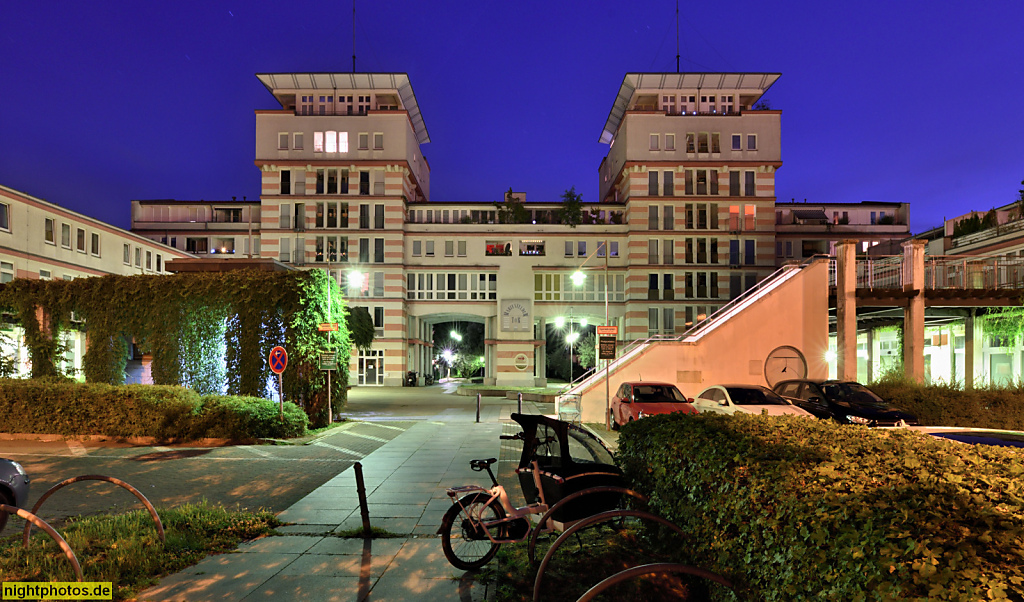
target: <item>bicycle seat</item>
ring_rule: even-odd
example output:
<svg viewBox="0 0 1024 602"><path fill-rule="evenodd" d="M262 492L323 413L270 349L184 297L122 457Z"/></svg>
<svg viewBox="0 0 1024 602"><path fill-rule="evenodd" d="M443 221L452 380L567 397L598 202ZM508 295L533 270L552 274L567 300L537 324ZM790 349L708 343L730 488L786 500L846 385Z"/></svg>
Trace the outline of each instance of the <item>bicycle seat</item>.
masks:
<svg viewBox="0 0 1024 602"><path fill-rule="evenodd" d="M471 460L471 468L475 471L481 471L498 461L496 458L490 458L488 459L481 459Z"/></svg>

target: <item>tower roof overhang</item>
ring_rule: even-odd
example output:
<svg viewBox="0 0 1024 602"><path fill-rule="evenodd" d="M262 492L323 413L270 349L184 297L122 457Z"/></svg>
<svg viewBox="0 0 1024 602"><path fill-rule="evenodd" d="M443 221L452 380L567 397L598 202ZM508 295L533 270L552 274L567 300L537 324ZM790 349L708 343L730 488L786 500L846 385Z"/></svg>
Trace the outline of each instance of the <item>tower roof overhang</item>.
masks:
<svg viewBox="0 0 1024 602"><path fill-rule="evenodd" d="M748 91L760 98L782 74L778 73L669 73L626 73L599 140L602 143L610 143L619 127L635 91L640 90L715 90Z"/></svg>
<svg viewBox="0 0 1024 602"><path fill-rule="evenodd" d="M396 90L408 115L418 142L422 144L431 142L407 73L357 73L265 73L256 75L272 95L284 106L283 96L291 95L300 90Z"/></svg>

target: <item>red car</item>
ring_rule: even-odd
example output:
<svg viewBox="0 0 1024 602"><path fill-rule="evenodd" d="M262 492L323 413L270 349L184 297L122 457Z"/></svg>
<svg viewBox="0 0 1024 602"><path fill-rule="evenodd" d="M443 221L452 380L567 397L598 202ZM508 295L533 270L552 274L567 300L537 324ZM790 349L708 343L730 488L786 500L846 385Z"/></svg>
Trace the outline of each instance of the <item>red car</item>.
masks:
<svg viewBox="0 0 1024 602"><path fill-rule="evenodd" d="M673 383L641 381L622 383L610 401L610 421L613 430L617 430L622 425L637 419L654 414L666 414L674 412L681 412L685 414L698 414L697 410L691 403L693 399L686 399Z"/></svg>

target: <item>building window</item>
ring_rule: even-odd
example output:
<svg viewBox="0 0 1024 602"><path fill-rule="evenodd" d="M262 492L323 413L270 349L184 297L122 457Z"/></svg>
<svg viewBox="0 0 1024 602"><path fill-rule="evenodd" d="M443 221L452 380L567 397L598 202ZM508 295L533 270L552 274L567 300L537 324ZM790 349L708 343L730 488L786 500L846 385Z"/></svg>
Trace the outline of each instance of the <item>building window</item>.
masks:
<svg viewBox="0 0 1024 602"><path fill-rule="evenodd" d="M44 238L45 242L51 244L55 244L54 220L51 218L45 218L44 223Z"/></svg>
<svg viewBox="0 0 1024 602"><path fill-rule="evenodd" d="M151 270L152 268L152 252L147 250L146 253L146 260L145 269L147 270Z"/></svg>
<svg viewBox="0 0 1024 602"><path fill-rule="evenodd" d="M383 263L385 260L384 248L384 244L385 240L382 238L374 238L374 263Z"/></svg>
<svg viewBox="0 0 1024 602"><path fill-rule="evenodd" d="M648 311L649 313L648 317L649 325L649 335L654 335L658 334L659 330L658 322L659 316L659 309L654 307L650 307Z"/></svg>
<svg viewBox="0 0 1024 602"><path fill-rule="evenodd" d="M50 280L52 279L52 275L50 271L48 270L42 270L42 268L39 272L39 278L42 280Z"/></svg>
<svg viewBox="0 0 1024 602"><path fill-rule="evenodd" d="M156 271L161 273L162 269L162 257L159 253L156 256Z"/></svg>
<svg viewBox="0 0 1024 602"><path fill-rule="evenodd" d="M744 196L755 196L755 171L747 171L743 173L745 174Z"/></svg>
<svg viewBox="0 0 1024 602"><path fill-rule="evenodd" d="M76 232L76 236L77 250L80 252L86 252L86 232L84 229L78 228Z"/></svg>
<svg viewBox="0 0 1024 602"><path fill-rule="evenodd" d="M672 171L665 171L663 174L663 196L674 196L674 177Z"/></svg>
<svg viewBox="0 0 1024 602"><path fill-rule="evenodd" d="M208 253L208 239L204 237L205 238L186 238L186 251L192 253L197 254ZM138 268L138 263L139 254L137 249L136 258L136 263Z"/></svg>
<svg viewBox="0 0 1024 602"><path fill-rule="evenodd" d="M467 242L463 240L457 241L457 255L460 257L467 257Z"/></svg>
<svg viewBox="0 0 1024 602"><path fill-rule="evenodd" d="M736 171L729 171L729 190L728 194L732 196L740 196L740 172Z"/></svg>
<svg viewBox="0 0 1024 602"><path fill-rule="evenodd" d="M359 174L359 195L366 196L370 194L370 182L369 178L370 174L366 171L360 171Z"/></svg>
<svg viewBox="0 0 1024 602"><path fill-rule="evenodd" d="M753 205L744 205L744 229L748 231L752 231L756 230L756 207Z"/></svg>
<svg viewBox="0 0 1024 602"><path fill-rule="evenodd" d="M659 241L656 239L649 239L648 243L649 247L648 252L648 264L657 264L659 261Z"/></svg>
<svg viewBox="0 0 1024 602"><path fill-rule="evenodd" d="M616 240L609 243L609 257L619 257L619 244Z"/></svg>
<svg viewBox="0 0 1024 602"><path fill-rule="evenodd" d="M13 263L5 262L0 262L0 283L11 282L14 278L14 267Z"/></svg>
<svg viewBox="0 0 1024 602"><path fill-rule="evenodd" d="M278 145L278 150L288 150L289 133L278 133L279 140Z"/></svg>
<svg viewBox="0 0 1024 602"><path fill-rule="evenodd" d="M709 136L707 132L699 132L698 135L698 153L709 153L709 146L708 142Z"/></svg>
<svg viewBox="0 0 1024 602"><path fill-rule="evenodd" d="M434 240L429 240L425 242L425 257L434 257L435 254L434 249Z"/></svg>
<svg viewBox="0 0 1024 602"><path fill-rule="evenodd" d="M659 194L658 179L658 172L654 170L651 170L648 172L649 176L649 190L648 192L649 196L656 196Z"/></svg>
<svg viewBox="0 0 1024 602"><path fill-rule="evenodd" d="M131 264L131 249L129 244L123 244L123 262L126 266Z"/></svg>
<svg viewBox="0 0 1024 602"><path fill-rule="evenodd" d="M374 146L374 150L383 150L384 144L384 133L374 133L373 142Z"/></svg>
<svg viewBox="0 0 1024 602"><path fill-rule="evenodd" d="M369 218L370 204L360 204L359 209L359 228L364 229L369 229Z"/></svg>
<svg viewBox="0 0 1024 602"><path fill-rule="evenodd" d="M711 153L720 153L720 133L714 131L711 135Z"/></svg>
<svg viewBox="0 0 1024 602"><path fill-rule="evenodd" d="M368 238L359 238L359 263L369 263L369 248L370 242Z"/></svg>
<svg viewBox="0 0 1024 602"><path fill-rule="evenodd" d="M454 240L445 240L445 257L454 257Z"/></svg>
<svg viewBox="0 0 1024 602"><path fill-rule="evenodd" d="M9 205L5 203L0 203L0 230L10 231L10 214Z"/></svg>
<svg viewBox="0 0 1024 602"><path fill-rule="evenodd" d="M290 177L291 173L290 170L280 170L280 194L285 195L291 195L291 181Z"/></svg>
<svg viewBox="0 0 1024 602"><path fill-rule="evenodd" d="M512 256L511 247L511 243L506 241L486 241L485 254L488 256Z"/></svg>
<svg viewBox="0 0 1024 602"><path fill-rule="evenodd" d="M757 138L756 134L747 134L747 150L754 151L752 150L757 150Z"/></svg>
<svg viewBox="0 0 1024 602"><path fill-rule="evenodd" d="M71 229L69 225L62 223L62 239L61 246L64 248L71 249Z"/></svg>
<svg viewBox="0 0 1024 602"><path fill-rule="evenodd" d="M304 137L303 133L295 133L293 136L293 148L296 150L302 150L304 143Z"/></svg>
<svg viewBox="0 0 1024 602"><path fill-rule="evenodd" d="M414 240L412 248L412 257L420 257L422 254L422 241L418 240Z"/></svg>
<svg viewBox="0 0 1024 602"><path fill-rule="evenodd" d="M358 150L368 150L369 146L369 137L368 133L358 133Z"/></svg>
<svg viewBox="0 0 1024 602"><path fill-rule="evenodd" d="M578 241L577 246L577 256L582 257L587 257L587 245L586 241Z"/></svg>
<svg viewBox="0 0 1024 602"><path fill-rule="evenodd" d="M731 144L731 149L735 151L741 150L741 134L733 134L731 138L732 143Z"/></svg>
<svg viewBox="0 0 1024 602"><path fill-rule="evenodd" d="M573 257L574 249L574 243L570 240L566 240L564 243L564 256L568 258L569 257Z"/></svg>
<svg viewBox="0 0 1024 602"><path fill-rule="evenodd" d="M384 229L385 225L384 210L384 204L374 204L374 228L379 229Z"/></svg>
<svg viewBox="0 0 1024 602"><path fill-rule="evenodd" d="M663 264L670 265L674 264L674 241L671 239L666 239L662 241L663 253Z"/></svg>
<svg viewBox="0 0 1024 602"><path fill-rule="evenodd" d="M675 134L665 134L665 150L670 151L675 151Z"/></svg>
<svg viewBox="0 0 1024 602"><path fill-rule="evenodd" d="M533 256L545 256L545 246L544 241L534 240L524 240L520 242L520 246L519 255L522 256L526 255Z"/></svg>
<svg viewBox="0 0 1024 602"><path fill-rule="evenodd" d="M696 150L695 143L696 137L695 133L691 132L686 134L686 153L694 153Z"/></svg>
<svg viewBox="0 0 1024 602"><path fill-rule="evenodd" d="M747 265L755 265L756 263L755 240L744 240L744 263Z"/></svg>
<svg viewBox="0 0 1024 602"><path fill-rule="evenodd" d="M648 209L649 213L648 218L648 230L658 230L659 226L658 205L649 205Z"/></svg>
<svg viewBox="0 0 1024 602"><path fill-rule="evenodd" d="M659 150L659 134L650 134L650 150L654 151Z"/></svg>
<svg viewBox="0 0 1024 602"><path fill-rule="evenodd" d="M135 246L135 259L134 264L136 268L141 268L141 248Z"/></svg>

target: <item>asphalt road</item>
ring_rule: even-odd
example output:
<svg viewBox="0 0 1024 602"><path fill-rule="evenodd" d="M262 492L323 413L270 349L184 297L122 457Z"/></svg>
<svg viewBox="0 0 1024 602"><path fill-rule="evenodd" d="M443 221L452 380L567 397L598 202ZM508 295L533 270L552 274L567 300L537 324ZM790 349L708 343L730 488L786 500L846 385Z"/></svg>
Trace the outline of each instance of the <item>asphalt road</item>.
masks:
<svg viewBox="0 0 1024 602"><path fill-rule="evenodd" d="M123 443L66 441L0 441L0 456L18 460L32 479L30 500L26 508L31 508L47 489L66 478L93 473L118 478L139 489L157 508L204 500L232 507L281 511L393 438L419 420L465 419L477 400L452 394L456 386L444 384L420 388L353 388L342 414L347 423L308 445L250 445L218 447L172 446L135 446ZM77 482L58 491L47 500L38 513L43 519L59 525L69 516L120 512L143 506L130 492L105 482ZM490 406L509 402L484 398L484 404Z"/></svg>

